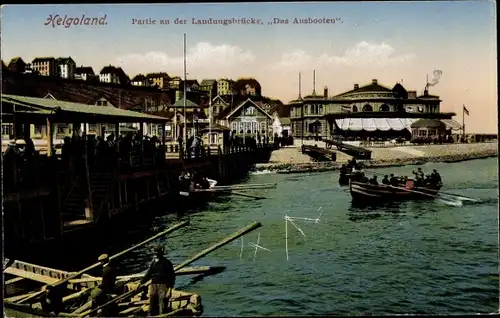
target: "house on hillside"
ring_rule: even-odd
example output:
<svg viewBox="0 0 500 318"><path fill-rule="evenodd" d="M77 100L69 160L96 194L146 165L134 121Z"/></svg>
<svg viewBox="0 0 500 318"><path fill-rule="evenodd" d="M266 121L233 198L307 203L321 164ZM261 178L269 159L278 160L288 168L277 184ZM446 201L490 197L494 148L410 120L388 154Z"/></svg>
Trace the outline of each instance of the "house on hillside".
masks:
<svg viewBox="0 0 500 318"><path fill-rule="evenodd" d="M186 85L186 91L189 92L198 92L200 89L200 85L198 81L196 80L185 80L187 81L182 81L181 86L179 89L184 90L184 85Z"/></svg>
<svg viewBox="0 0 500 318"><path fill-rule="evenodd" d="M218 95L213 98L212 97L211 105L209 105L205 108L204 108L206 116L211 119L213 123L217 122L218 115L222 113L224 109L230 107L230 104L225 101L221 96Z"/></svg>
<svg viewBox="0 0 500 318"><path fill-rule="evenodd" d="M217 80L213 79L203 79L200 84L200 89L205 92L210 96L210 95L213 97L217 95Z"/></svg>
<svg viewBox="0 0 500 318"><path fill-rule="evenodd" d="M236 88L235 83L232 79L222 78L224 79L219 79L217 82L217 95L224 96L236 94Z"/></svg>
<svg viewBox="0 0 500 318"><path fill-rule="evenodd" d="M273 132L273 136L283 137L287 137L291 136L290 108L288 105L278 104L273 106L269 112L269 113L273 118L272 128Z"/></svg>
<svg viewBox="0 0 500 318"><path fill-rule="evenodd" d="M237 92L237 94L239 94L243 96L261 96L261 86L259 82L255 79L253 78L239 78L235 83L235 88Z"/></svg>
<svg viewBox="0 0 500 318"><path fill-rule="evenodd" d="M24 73L26 69L26 64L22 59L21 57L12 58L7 67L10 71L17 73Z"/></svg>
<svg viewBox="0 0 500 318"><path fill-rule="evenodd" d="M37 57L32 61L31 66L32 70L38 72L40 75L45 76L55 76L57 75L57 71L56 60L54 57Z"/></svg>
<svg viewBox="0 0 500 318"><path fill-rule="evenodd" d="M175 76L175 77L170 78L169 83L169 88L172 89L180 89L182 80L179 76Z"/></svg>
<svg viewBox="0 0 500 318"><path fill-rule="evenodd" d="M150 85L152 86L156 86L161 89L166 89L170 88L170 78L168 74L164 72L161 72L157 73L150 73L146 75L147 80L148 80Z"/></svg>
<svg viewBox="0 0 500 318"><path fill-rule="evenodd" d="M270 137L272 133L272 124L273 118L256 102L249 98L248 98L231 110L231 107L226 107L221 114L219 112L218 120L218 124L231 128L232 135L245 135L258 136L256 135Z"/></svg>
<svg viewBox="0 0 500 318"><path fill-rule="evenodd" d="M75 74L76 68L76 64L74 60L70 57L66 57L68 58L60 58L56 59L57 76L66 79L73 79Z"/></svg>
<svg viewBox="0 0 500 318"><path fill-rule="evenodd" d="M110 65L108 66L104 66L99 75L99 78L100 82L107 83L120 84L120 75L118 69L115 67Z"/></svg>
<svg viewBox="0 0 500 318"><path fill-rule="evenodd" d="M131 81L131 84L134 86L149 86L150 82L147 77L141 74L137 74Z"/></svg>
<svg viewBox="0 0 500 318"><path fill-rule="evenodd" d="M93 68L89 66L83 66L83 65L80 67L76 67L75 70L74 75L74 79L82 80L86 81L90 81L96 79L96 77Z"/></svg>

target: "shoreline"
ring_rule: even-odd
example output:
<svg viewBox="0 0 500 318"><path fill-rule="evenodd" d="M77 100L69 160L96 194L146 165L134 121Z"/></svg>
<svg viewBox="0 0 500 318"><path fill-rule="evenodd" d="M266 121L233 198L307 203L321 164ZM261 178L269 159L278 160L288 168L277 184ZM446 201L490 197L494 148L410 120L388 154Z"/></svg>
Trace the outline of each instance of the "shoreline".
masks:
<svg viewBox="0 0 500 318"><path fill-rule="evenodd" d="M421 165L427 163L450 163L498 157L498 151L496 142L494 147L478 151L462 151L457 153L451 154L444 151L440 154L431 154L420 156L384 158L377 158L370 160L359 160L363 168L375 169L379 168L396 167L411 165ZM283 173L300 173L321 172L334 171L340 168L342 164L346 164L345 160L339 161L334 162L329 161L323 162L280 162L261 164L257 164L251 171L251 173L262 172Z"/></svg>

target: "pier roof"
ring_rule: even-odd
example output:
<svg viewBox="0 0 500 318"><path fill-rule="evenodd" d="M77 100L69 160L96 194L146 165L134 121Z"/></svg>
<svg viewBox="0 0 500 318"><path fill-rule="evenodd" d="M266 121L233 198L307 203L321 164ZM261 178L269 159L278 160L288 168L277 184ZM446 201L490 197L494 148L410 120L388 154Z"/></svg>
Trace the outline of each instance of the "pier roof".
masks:
<svg viewBox="0 0 500 318"><path fill-rule="evenodd" d="M46 116L50 116L57 122L73 122L98 123L107 122L105 123L148 122L168 122L167 118L116 108L112 106L98 106L40 98L15 95L6 94L2 94L1 99L3 105L5 103L18 106L28 110L21 113L37 114ZM8 114L10 112L3 106L3 112ZM17 116L20 112L13 111Z"/></svg>

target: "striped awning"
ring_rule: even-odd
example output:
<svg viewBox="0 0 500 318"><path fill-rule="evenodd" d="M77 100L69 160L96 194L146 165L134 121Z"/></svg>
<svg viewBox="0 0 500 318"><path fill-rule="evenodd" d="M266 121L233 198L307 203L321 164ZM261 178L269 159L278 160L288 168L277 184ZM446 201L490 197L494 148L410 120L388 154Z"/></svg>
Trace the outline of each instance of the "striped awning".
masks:
<svg viewBox="0 0 500 318"><path fill-rule="evenodd" d="M363 130L368 131L377 131L375 130L387 131L391 130L400 131L406 129L410 130L410 127L412 123L418 120L418 118L346 118L344 119L336 119L336 123L339 128L343 130L359 131Z"/></svg>
<svg viewBox="0 0 500 318"><path fill-rule="evenodd" d="M447 129L455 130L459 130L462 129L462 125L456 121L452 119L444 119L440 121L443 122L446 126Z"/></svg>

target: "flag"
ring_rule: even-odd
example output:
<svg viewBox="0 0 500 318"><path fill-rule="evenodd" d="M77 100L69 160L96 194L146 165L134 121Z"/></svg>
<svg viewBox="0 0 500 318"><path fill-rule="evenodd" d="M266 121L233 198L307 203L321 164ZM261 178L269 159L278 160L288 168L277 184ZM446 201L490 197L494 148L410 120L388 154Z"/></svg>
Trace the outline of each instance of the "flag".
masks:
<svg viewBox="0 0 500 318"><path fill-rule="evenodd" d="M469 116L469 111L465 106L464 104L463 108L463 112L468 116Z"/></svg>

